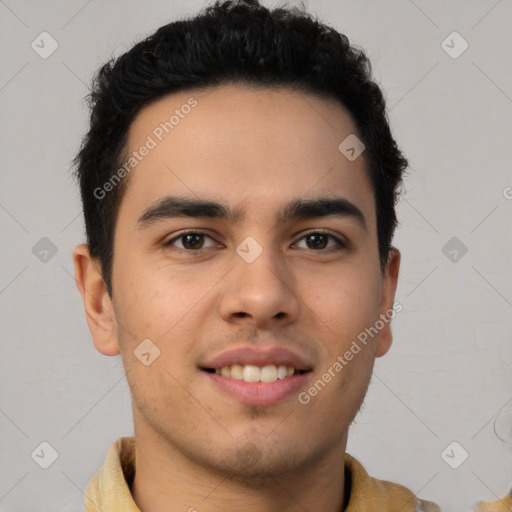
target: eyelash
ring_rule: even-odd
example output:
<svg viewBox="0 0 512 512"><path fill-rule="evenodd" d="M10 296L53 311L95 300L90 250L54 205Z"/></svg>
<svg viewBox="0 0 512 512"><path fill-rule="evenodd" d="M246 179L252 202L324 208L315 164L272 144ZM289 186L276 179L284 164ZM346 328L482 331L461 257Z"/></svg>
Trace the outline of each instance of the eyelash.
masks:
<svg viewBox="0 0 512 512"><path fill-rule="evenodd" d="M334 240L338 247L333 247L325 249L318 249L320 250L309 249L316 252L327 252L347 249L348 245L337 237L327 232L320 230L316 230L304 234L298 241L302 240L309 236L317 234L324 235ZM174 242L183 238L190 234L199 235L203 235L213 240L213 237L201 231L193 230L183 232L162 244L165 249L171 247ZM203 249L203 248L195 250L176 247L172 249L180 252L191 253L200 253Z"/></svg>

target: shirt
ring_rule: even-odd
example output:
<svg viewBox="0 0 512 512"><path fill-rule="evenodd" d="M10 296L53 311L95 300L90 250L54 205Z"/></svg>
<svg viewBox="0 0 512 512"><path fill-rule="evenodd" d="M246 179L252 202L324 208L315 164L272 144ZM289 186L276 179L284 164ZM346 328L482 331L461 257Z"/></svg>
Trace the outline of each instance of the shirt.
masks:
<svg viewBox="0 0 512 512"><path fill-rule="evenodd" d="M136 466L135 453L135 436L121 437L110 446L103 465L88 483L85 490L85 503L87 512L141 512L134 501L131 494L130 489L135 473ZM345 479L349 482L350 494L349 502L345 512L415 512L439 512L440 508L436 504L419 499L408 489L402 485L380 480L370 477L362 465L351 455L345 453Z"/></svg>
<svg viewBox="0 0 512 512"><path fill-rule="evenodd" d="M512 489L507 496L501 499L496 501L490 502L480 501L477 503L476 510L479 512L512 512Z"/></svg>

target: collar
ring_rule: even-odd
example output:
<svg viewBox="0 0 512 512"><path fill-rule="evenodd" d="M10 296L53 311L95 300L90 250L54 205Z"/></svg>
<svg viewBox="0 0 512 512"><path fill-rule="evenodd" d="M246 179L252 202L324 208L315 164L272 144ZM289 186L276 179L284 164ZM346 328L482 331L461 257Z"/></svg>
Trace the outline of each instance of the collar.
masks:
<svg viewBox="0 0 512 512"><path fill-rule="evenodd" d="M141 512L132 498L130 487L133 481L136 467L135 446L135 436L121 437L110 446L103 465L88 483L85 490L85 504L87 512ZM439 507L433 503L420 500L408 489L401 485L375 479L369 476L362 464L349 454L345 454L345 476L349 497L348 505L345 512L390 512L398 510L405 512L440 512Z"/></svg>

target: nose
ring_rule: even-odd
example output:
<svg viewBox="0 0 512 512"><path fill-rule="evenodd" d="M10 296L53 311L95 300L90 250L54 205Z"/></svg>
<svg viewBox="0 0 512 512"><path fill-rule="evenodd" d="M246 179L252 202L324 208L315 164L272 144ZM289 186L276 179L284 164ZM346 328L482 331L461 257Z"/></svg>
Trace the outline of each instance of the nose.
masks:
<svg viewBox="0 0 512 512"><path fill-rule="evenodd" d="M286 267L285 262L270 249L264 249L262 253L253 261L249 263L236 254L234 258L234 267L226 277L220 301L220 313L224 321L243 325L249 323L258 328L267 329L278 326L282 327L297 320L300 309L300 302L294 290L295 286L295 279L290 269Z"/></svg>

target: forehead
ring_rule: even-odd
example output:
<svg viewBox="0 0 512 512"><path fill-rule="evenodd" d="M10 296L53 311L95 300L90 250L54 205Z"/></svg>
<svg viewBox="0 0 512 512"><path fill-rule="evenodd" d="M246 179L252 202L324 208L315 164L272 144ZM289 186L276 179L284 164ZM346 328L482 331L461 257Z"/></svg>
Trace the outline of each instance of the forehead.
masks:
<svg viewBox="0 0 512 512"><path fill-rule="evenodd" d="M374 216L373 194L364 153L352 162L338 149L341 142L357 133L356 125L346 109L339 102L285 88L255 88L247 86L225 85L170 94L142 109L131 124L126 148L128 156L138 151L139 156L129 175L129 182L119 213L128 206L133 216L167 194L218 200L244 211L244 218L252 214L264 215L276 210L291 198L325 196L343 197L358 205L364 212L370 225Z"/></svg>

